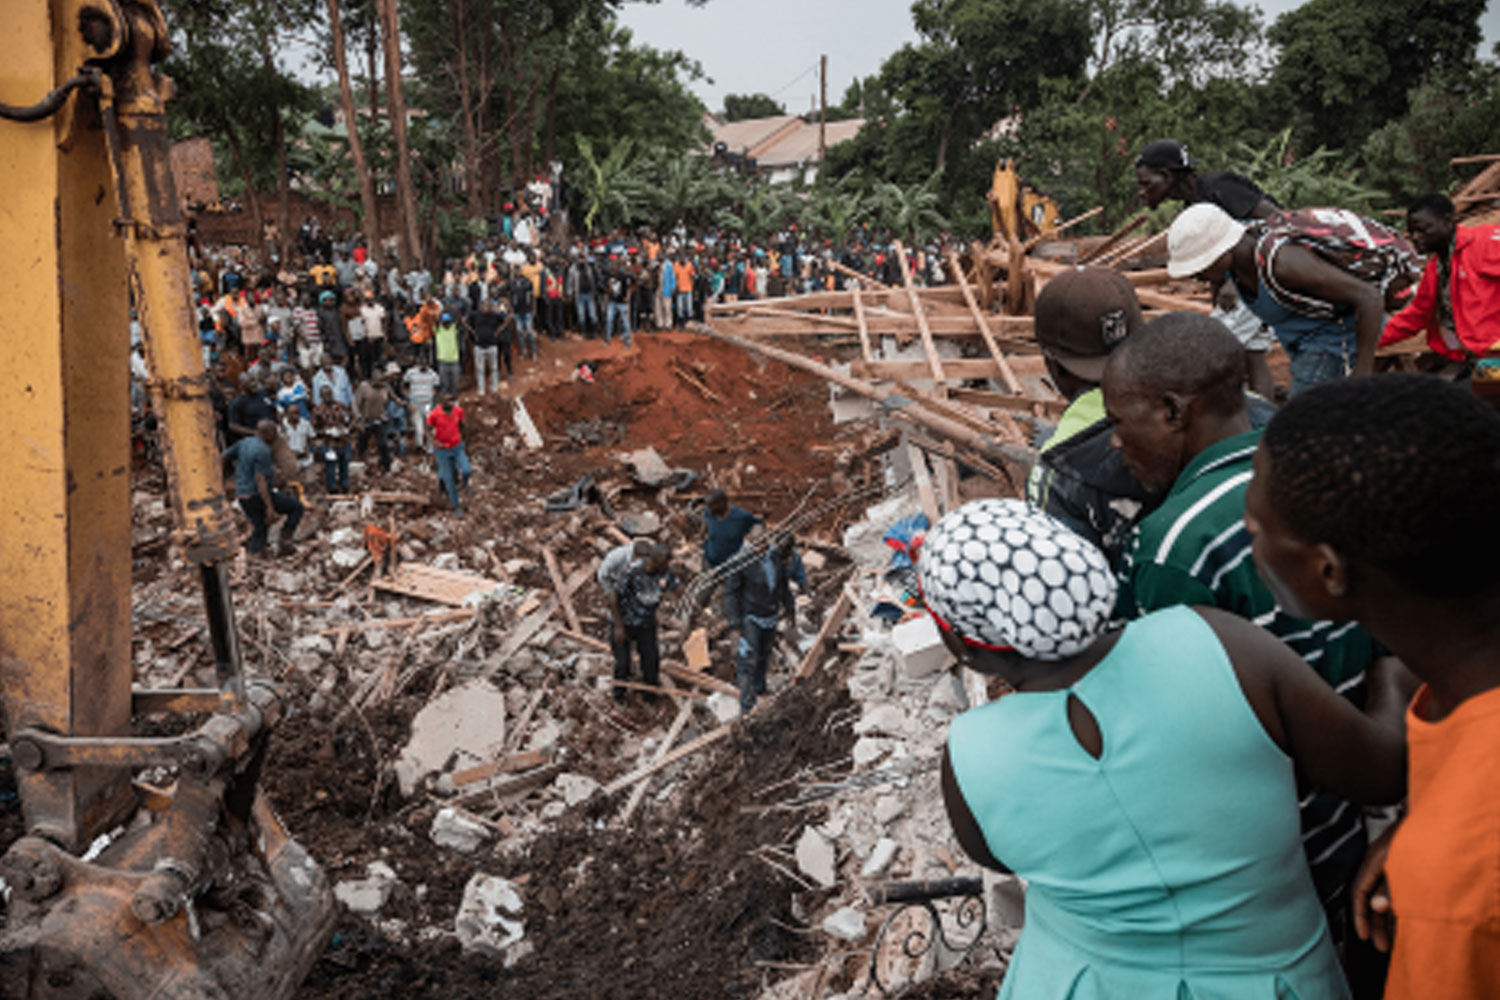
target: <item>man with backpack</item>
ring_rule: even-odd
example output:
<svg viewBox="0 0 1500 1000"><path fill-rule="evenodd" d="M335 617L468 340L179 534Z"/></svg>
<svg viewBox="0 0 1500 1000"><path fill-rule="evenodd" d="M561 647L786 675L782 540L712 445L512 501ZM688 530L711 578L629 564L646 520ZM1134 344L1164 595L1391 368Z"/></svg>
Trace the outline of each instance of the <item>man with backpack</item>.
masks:
<svg viewBox="0 0 1500 1000"><path fill-rule="evenodd" d="M1168 273L1173 277L1200 277L1216 287L1229 277L1245 306L1271 328L1291 360L1292 396L1311 386L1350 374L1370 374L1386 313L1414 283L1414 253L1408 242L1374 221L1341 209L1313 208L1278 213L1247 226L1238 222L1217 205L1207 202L1191 205L1174 220L1168 232Z"/></svg>

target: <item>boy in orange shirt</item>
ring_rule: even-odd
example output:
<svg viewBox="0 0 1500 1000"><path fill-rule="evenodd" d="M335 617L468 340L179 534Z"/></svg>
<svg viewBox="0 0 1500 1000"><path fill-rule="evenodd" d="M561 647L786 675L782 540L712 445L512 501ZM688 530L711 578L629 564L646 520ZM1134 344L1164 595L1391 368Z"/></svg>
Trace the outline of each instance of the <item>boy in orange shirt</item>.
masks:
<svg viewBox="0 0 1500 1000"><path fill-rule="evenodd" d="M1255 560L1264 579L1289 614L1324 620L1359 621L1425 682L1407 712L1410 815L1372 846L1354 888L1355 928L1382 949L1393 949L1385 1000L1490 1000L1500 995L1500 801L1493 772L1500 763L1500 535L1489 524L1500 505L1500 417L1473 394L1435 377L1387 375L1326 382L1292 399L1268 425L1255 461L1245 509Z"/></svg>

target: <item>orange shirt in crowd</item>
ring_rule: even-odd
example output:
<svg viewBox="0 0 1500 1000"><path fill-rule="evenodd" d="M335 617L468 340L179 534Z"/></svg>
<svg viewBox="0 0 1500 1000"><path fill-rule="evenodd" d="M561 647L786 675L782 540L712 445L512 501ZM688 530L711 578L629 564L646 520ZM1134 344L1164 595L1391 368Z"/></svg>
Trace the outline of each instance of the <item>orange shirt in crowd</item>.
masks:
<svg viewBox="0 0 1500 1000"><path fill-rule="evenodd" d="M684 260L673 262L675 281L675 288L679 293L691 291L694 277L694 268L691 262Z"/></svg>
<svg viewBox="0 0 1500 1000"><path fill-rule="evenodd" d="M442 311L442 307L436 300L429 298L420 309L417 316L417 333L413 334L412 339L415 343L425 343L433 339L436 323Z"/></svg>
<svg viewBox="0 0 1500 1000"><path fill-rule="evenodd" d="M1500 688L1463 701L1444 719L1431 723L1423 716L1431 698L1425 686L1413 701L1407 715L1410 812L1395 836L1385 868L1395 920L1395 939L1385 1000L1493 1000L1500 995L1500 801L1494 773L1500 761Z"/></svg>
<svg viewBox="0 0 1500 1000"><path fill-rule="evenodd" d="M657 258L660 252L660 242L647 239L642 241L642 246L648 262L654 262Z"/></svg>

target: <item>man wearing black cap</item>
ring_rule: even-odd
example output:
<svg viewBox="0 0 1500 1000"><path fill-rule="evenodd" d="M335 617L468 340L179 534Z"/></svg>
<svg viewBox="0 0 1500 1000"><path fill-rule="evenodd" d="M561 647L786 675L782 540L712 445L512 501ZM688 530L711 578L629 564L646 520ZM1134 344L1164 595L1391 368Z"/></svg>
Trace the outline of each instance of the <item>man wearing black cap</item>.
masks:
<svg viewBox="0 0 1500 1000"><path fill-rule="evenodd" d="M1230 171L1217 171L1199 175L1195 170L1198 161L1191 158L1185 145L1173 139L1162 139L1146 144L1136 162L1136 177L1141 198L1152 210L1166 200L1178 200L1187 205L1204 202L1217 204L1236 219L1266 218L1281 210L1281 206L1251 181Z"/></svg>
<svg viewBox="0 0 1500 1000"><path fill-rule="evenodd" d="M1035 331L1052 382L1070 402L1051 438L1044 445L1027 482L1027 500L1032 506L1047 512L1101 548L1115 569L1120 569L1134 524L1162 499L1140 485L1110 443L1111 428L1105 414L1100 384L1109 354L1145 321L1132 284L1120 273L1103 267L1084 267L1062 273L1045 284L1035 305Z"/></svg>

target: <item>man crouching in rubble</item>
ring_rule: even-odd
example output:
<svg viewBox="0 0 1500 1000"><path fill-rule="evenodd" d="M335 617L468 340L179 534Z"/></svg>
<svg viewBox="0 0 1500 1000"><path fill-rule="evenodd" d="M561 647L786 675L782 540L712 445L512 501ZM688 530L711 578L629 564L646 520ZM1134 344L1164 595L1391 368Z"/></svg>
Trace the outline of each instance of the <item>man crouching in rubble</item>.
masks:
<svg viewBox="0 0 1500 1000"><path fill-rule="evenodd" d="M755 706L758 696L767 692L768 661L776 640L778 620L781 613L795 620L795 606L790 585L795 580L804 591L808 588L807 575L799 555L794 551L791 533L779 532L769 545L765 545L767 530L763 523L757 523L750 529L743 546L731 563L735 568L725 580L725 609L728 620L739 633L736 676L742 713L747 713Z"/></svg>
<svg viewBox="0 0 1500 1000"><path fill-rule="evenodd" d="M600 568L599 580L612 604L611 644L614 657L614 677L616 681L629 681L632 647L638 652L643 683L654 688L658 683L660 662L657 623L657 611L665 591L677 586L679 578L669 566L670 550L666 545L638 540L611 553ZM625 700L625 688L616 684L613 690L614 698L618 704ZM648 703L655 703L657 695L649 690L644 696Z"/></svg>

